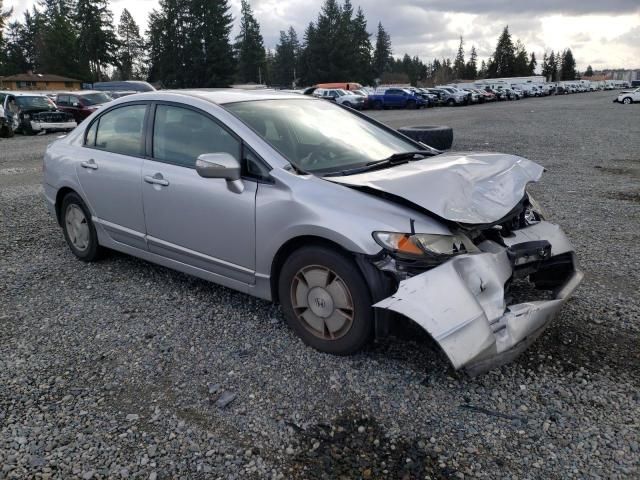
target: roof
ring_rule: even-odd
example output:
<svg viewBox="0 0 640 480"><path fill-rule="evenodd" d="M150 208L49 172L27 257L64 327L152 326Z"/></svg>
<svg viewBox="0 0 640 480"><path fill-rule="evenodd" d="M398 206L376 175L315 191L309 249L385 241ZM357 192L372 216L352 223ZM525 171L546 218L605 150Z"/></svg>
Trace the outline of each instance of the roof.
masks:
<svg viewBox="0 0 640 480"><path fill-rule="evenodd" d="M57 75L51 74L23 73L19 74L9 76L1 77L0 76L0 80L5 81L23 81L46 82L70 82L81 83L81 81L79 80Z"/></svg>
<svg viewBox="0 0 640 480"><path fill-rule="evenodd" d="M310 97L295 93L288 93L270 89L246 90L227 88L219 89L202 89L180 90L169 90L150 92L154 94L171 93L197 97L219 104L224 104L236 102L256 100L287 99L285 98L297 99Z"/></svg>

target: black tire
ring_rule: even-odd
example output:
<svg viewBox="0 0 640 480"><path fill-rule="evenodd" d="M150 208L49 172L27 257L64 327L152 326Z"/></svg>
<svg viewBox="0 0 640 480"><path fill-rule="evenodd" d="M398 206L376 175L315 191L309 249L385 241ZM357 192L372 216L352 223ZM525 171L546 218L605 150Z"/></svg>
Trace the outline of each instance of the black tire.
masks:
<svg viewBox="0 0 640 480"><path fill-rule="evenodd" d="M14 137L15 133L11 127L10 125L6 124L7 125L2 125L2 127L0 127L0 137L3 138L9 138Z"/></svg>
<svg viewBox="0 0 640 480"><path fill-rule="evenodd" d="M349 108L353 108L353 106L350 102L346 101L342 103L342 105Z"/></svg>
<svg viewBox="0 0 640 480"><path fill-rule="evenodd" d="M86 262L92 262L97 260L102 256L103 251L98 242L97 234L88 209L80 197L75 193L68 193L63 199L61 204L60 219L65 239L72 253L79 259ZM88 229L88 243L85 249L78 248L71 237L70 228L67 221L67 214L68 210L75 207L80 209L84 215L85 222Z"/></svg>
<svg viewBox="0 0 640 480"><path fill-rule="evenodd" d="M383 103L379 100L377 100L373 102L372 106L374 110L382 110L383 108Z"/></svg>
<svg viewBox="0 0 640 480"><path fill-rule="evenodd" d="M322 352L337 355L349 355L358 351L371 340L373 331L373 315L371 294L361 272L353 260L338 251L323 246L309 246L295 251L286 261L281 270L279 278L279 299L287 322L304 343ZM300 272L304 269L327 269L335 274L330 285L335 281L340 281L342 286L346 286L352 306L350 310L352 317L348 327L334 333L340 334L333 339L326 339L330 336L326 321L321 319L323 331L313 330L307 322L299 317L311 310L311 306L294 308L294 291L299 284ZM333 312L345 309L332 309Z"/></svg>
<svg viewBox="0 0 640 480"><path fill-rule="evenodd" d="M453 99L449 99L447 102L448 107L449 106L453 106L455 105L455 101Z"/></svg>
<svg viewBox="0 0 640 480"><path fill-rule="evenodd" d="M413 110L417 108L417 102L411 100L406 103L406 109L408 109Z"/></svg>
<svg viewBox="0 0 640 480"><path fill-rule="evenodd" d="M439 150L446 150L451 148L453 141L453 128L446 126L408 126L397 129L399 132L415 140L426 144Z"/></svg>

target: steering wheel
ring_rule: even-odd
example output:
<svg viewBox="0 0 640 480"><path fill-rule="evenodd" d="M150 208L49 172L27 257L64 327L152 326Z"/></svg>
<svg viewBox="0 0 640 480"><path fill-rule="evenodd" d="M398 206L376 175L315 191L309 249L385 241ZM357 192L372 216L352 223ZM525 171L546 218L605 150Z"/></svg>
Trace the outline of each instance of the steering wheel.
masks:
<svg viewBox="0 0 640 480"><path fill-rule="evenodd" d="M311 167L317 167L322 161L326 159L326 154L330 152L329 146L327 142L322 143L317 145L317 147L306 156L299 160L300 166L304 169Z"/></svg>

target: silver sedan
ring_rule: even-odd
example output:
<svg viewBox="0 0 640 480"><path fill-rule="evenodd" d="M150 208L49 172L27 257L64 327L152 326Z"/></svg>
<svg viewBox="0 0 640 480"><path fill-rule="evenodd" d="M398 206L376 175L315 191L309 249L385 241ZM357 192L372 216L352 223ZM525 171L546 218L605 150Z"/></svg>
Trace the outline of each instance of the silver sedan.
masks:
<svg viewBox="0 0 640 480"><path fill-rule="evenodd" d="M358 112L318 99L267 91L224 90L151 92L118 99L85 120L74 132L48 146L44 160L44 188L47 206L61 226L70 249L80 260L93 261L110 248L269 300L279 301L289 324L308 345L333 354L352 354L374 338L384 335L400 315L410 318L438 342L454 367L475 374L511 360L538 337L582 279L571 244L559 227L546 221L542 210L526 191L527 184L539 180L544 168L521 157L494 153L443 153L414 141Z"/></svg>

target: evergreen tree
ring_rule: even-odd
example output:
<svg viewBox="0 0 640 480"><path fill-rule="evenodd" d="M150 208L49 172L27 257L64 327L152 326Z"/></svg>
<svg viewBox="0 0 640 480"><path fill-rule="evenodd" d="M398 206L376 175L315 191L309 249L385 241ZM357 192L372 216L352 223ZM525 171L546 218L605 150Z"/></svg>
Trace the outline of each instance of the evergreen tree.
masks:
<svg viewBox="0 0 640 480"><path fill-rule="evenodd" d="M143 78L144 67L143 63L144 47L144 42L140 34L139 28L129 11L125 8L121 15L117 31L119 40L119 48L117 54L117 75L122 80L127 80Z"/></svg>
<svg viewBox="0 0 640 480"><path fill-rule="evenodd" d="M392 58L391 41L390 37L384 28L381 22L379 22L376 40L376 44L373 59L373 65L374 75L378 78L388 69L390 61Z"/></svg>
<svg viewBox="0 0 640 480"><path fill-rule="evenodd" d="M8 75L26 72L33 69L28 61L21 43L24 33L24 26L19 22L15 21L8 24L6 28L6 37L4 43L4 51L0 53L0 75Z"/></svg>
<svg viewBox="0 0 640 480"><path fill-rule="evenodd" d="M172 88L195 87L201 79L195 79L196 72L188 72L184 52L188 42L187 29L189 14L188 8L190 3L186 0L160 0L158 10L152 10L149 16L148 44L150 65L149 74L149 81L162 81L166 87ZM187 77L189 73L191 77L191 83ZM201 53L202 46L196 52Z"/></svg>
<svg viewBox="0 0 640 480"><path fill-rule="evenodd" d="M548 68L550 81L555 82L559 80L558 74L559 64L559 56L560 55L556 56L553 50L552 50L549 56L548 61Z"/></svg>
<svg viewBox="0 0 640 480"><path fill-rule="evenodd" d="M478 77L477 58L477 53L475 47L476 46L472 46L470 54L470 58L465 67L465 73L464 78L472 80L476 79Z"/></svg>
<svg viewBox="0 0 640 480"><path fill-rule="evenodd" d="M372 60L372 47L370 39L371 35L367 32L367 22L364 13L361 8L358 8L356 15L353 21L352 42L352 48L355 50L352 70L354 79L359 82L365 84L371 84L373 80L373 75L371 66Z"/></svg>
<svg viewBox="0 0 640 480"><path fill-rule="evenodd" d="M78 32L74 20L73 3L69 0L40 0L40 6L44 9L37 15L38 25L38 34L35 45L36 63L42 72L61 75L82 80L86 72L79 63L78 58L77 46Z"/></svg>
<svg viewBox="0 0 640 480"><path fill-rule="evenodd" d="M528 66L528 75L533 75L535 74L535 70L537 66L537 62L536 57L534 52L532 52L530 56L530 58Z"/></svg>
<svg viewBox="0 0 640 480"><path fill-rule="evenodd" d="M296 78L299 72L295 71L298 67L300 51L300 46L295 28L291 27L287 32L283 31L280 32L280 41L276 46L276 50L274 59L273 68L272 81L277 85L290 87L296 82Z"/></svg>
<svg viewBox="0 0 640 480"><path fill-rule="evenodd" d="M113 15L109 9L107 0L77 0L75 19L77 26L77 49L80 65L83 70L83 77L96 81L103 80L105 65L114 64L116 59L117 40L113 26Z"/></svg>
<svg viewBox="0 0 640 480"><path fill-rule="evenodd" d="M480 69L479 69L478 73L477 78L482 79L487 78L488 73L487 69L487 65L485 61L483 60L482 60Z"/></svg>
<svg viewBox="0 0 640 480"><path fill-rule="evenodd" d="M525 76L529 75L529 59L524 44L518 39L515 45L515 60L512 75L515 76Z"/></svg>
<svg viewBox="0 0 640 480"><path fill-rule="evenodd" d="M504 29L499 39L493 56L487 67L489 77L509 77L514 76L514 70L516 59L516 53L507 25Z"/></svg>
<svg viewBox="0 0 640 480"><path fill-rule="evenodd" d="M577 77L576 67L576 63L570 48L564 51L562 55L561 64L561 80L575 80Z"/></svg>
<svg viewBox="0 0 640 480"><path fill-rule="evenodd" d="M456 57L453 64L454 74L457 79L461 79L465 78L466 68L464 54L464 45L462 36L461 35L459 45Z"/></svg>
<svg viewBox="0 0 640 480"><path fill-rule="evenodd" d="M238 70L237 75L238 81L242 83L248 82L261 83L265 63L265 51L262 37L259 25L247 0L241 0L241 7L240 32L236 38L235 49L237 58Z"/></svg>
<svg viewBox="0 0 640 480"><path fill-rule="evenodd" d="M588 77L592 77L594 74L593 70L591 65L589 65L586 70L584 76Z"/></svg>

